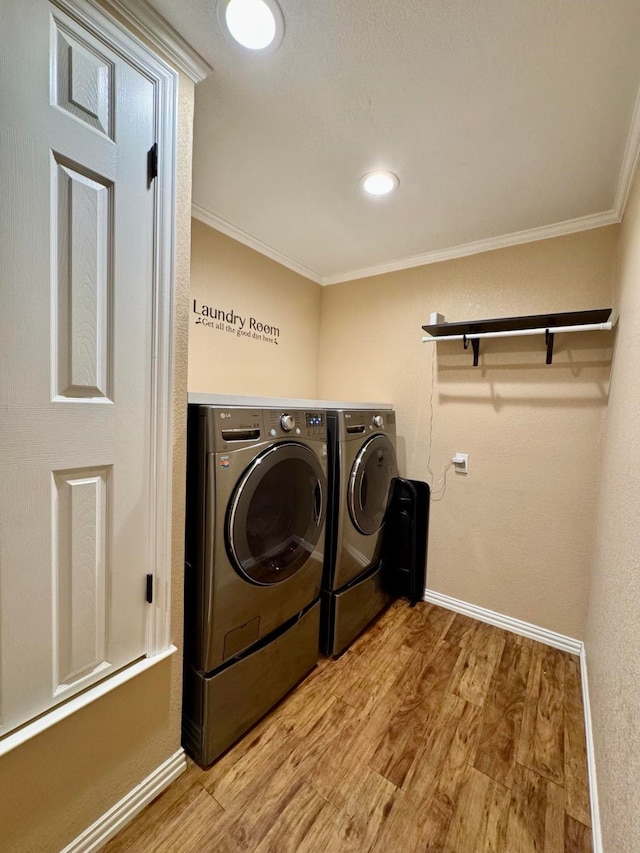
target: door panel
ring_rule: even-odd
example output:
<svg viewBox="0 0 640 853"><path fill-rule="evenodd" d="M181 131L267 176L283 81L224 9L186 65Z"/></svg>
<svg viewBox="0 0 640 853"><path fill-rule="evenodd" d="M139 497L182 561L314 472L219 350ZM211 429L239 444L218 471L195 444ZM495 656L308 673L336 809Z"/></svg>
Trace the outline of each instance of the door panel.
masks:
<svg viewBox="0 0 640 853"><path fill-rule="evenodd" d="M113 342L109 294L113 291L113 266L111 233L109 224L113 217L113 198L110 186L105 182L99 182L60 162L54 157L52 183L55 233L53 243L57 250L52 277L56 315L54 319L57 377L56 397L109 397L110 364Z"/></svg>
<svg viewBox="0 0 640 853"><path fill-rule="evenodd" d="M147 152L155 140L155 85L75 21L44 0L2 1L0 120L2 202L0 216L4 250L0 263L2 305L0 406L0 728L2 734L147 652L145 577L155 569L150 563L154 311L154 238L155 186L147 181Z"/></svg>
<svg viewBox="0 0 640 853"><path fill-rule="evenodd" d="M110 498L109 468L87 469L54 473L53 520L55 538L53 560L55 599L57 647L54 676L54 691L56 695L108 665L106 658L108 642L105 620L108 558L107 549L107 527Z"/></svg>
<svg viewBox="0 0 640 853"><path fill-rule="evenodd" d="M59 21L54 21L52 92L52 103L67 111L90 126L111 137L113 98L113 87L114 65L109 59L86 43L81 41Z"/></svg>

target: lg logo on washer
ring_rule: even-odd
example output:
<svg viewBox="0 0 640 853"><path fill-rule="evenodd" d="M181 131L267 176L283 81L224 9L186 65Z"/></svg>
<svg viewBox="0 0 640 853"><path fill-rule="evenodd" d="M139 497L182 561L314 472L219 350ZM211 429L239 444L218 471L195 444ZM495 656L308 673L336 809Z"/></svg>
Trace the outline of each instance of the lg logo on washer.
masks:
<svg viewBox="0 0 640 853"><path fill-rule="evenodd" d="M280 334L279 327L261 321L252 316L244 317L236 313L234 309L218 308L204 304L199 304L194 298L193 303L193 313L195 317L195 324L232 334L240 338L244 337L278 345Z"/></svg>

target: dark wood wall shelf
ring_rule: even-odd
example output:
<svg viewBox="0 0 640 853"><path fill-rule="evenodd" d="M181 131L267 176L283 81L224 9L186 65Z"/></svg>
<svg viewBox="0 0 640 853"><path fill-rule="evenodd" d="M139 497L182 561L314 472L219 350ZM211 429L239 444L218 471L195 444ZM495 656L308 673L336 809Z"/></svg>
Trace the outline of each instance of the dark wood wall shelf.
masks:
<svg viewBox="0 0 640 853"><path fill-rule="evenodd" d="M422 338L423 342L443 340L462 340L465 350L471 342L473 353L473 366L478 365L480 339L485 338L544 334L546 341L546 364L552 364L554 335L559 332L598 331L610 330L613 325L610 319L612 308L509 317L450 323L445 322L421 326L428 335Z"/></svg>

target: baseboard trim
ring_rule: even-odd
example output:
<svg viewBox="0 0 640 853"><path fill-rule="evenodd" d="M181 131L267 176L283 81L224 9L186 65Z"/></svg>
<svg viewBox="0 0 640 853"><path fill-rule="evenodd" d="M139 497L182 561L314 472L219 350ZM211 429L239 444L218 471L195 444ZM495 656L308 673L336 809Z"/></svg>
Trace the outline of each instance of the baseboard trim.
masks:
<svg viewBox="0 0 640 853"><path fill-rule="evenodd" d="M425 601L531 639L569 653L578 655L580 660L582 694L584 717L592 828L592 837L593 853L603 853L599 808L594 743L590 707L585 646L582 641L537 626L428 589L425 589L424 597Z"/></svg>
<svg viewBox="0 0 640 853"><path fill-rule="evenodd" d="M427 589L425 589L424 600L481 621L575 655L581 655L583 646L581 641L506 615Z"/></svg>
<svg viewBox="0 0 640 853"><path fill-rule="evenodd" d="M98 850L121 830L147 805L186 770L186 758L184 750L180 749L135 787L64 849L60 853L91 853Z"/></svg>
<svg viewBox="0 0 640 853"><path fill-rule="evenodd" d="M584 645L580 657L582 694L583 702L589 785L592 827L592 839L593 853L603 853L596 771L595 753L588 684L586 653Z"/></svg>

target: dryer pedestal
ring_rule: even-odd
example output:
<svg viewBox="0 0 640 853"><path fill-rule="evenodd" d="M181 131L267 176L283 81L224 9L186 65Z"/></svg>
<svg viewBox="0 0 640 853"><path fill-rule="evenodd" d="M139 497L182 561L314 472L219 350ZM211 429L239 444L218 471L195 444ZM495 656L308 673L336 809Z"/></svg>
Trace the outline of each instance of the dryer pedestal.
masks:
<svg viewBox="0 0 640 853"><path fill-rule="evenodd" d="M265 642L212 674L204 675L189 667L185 669L185 715L183 721L183 744L198 764L204 767L212 763L266 713L316 665L318 658L318 642L320 603L316 602L293 621L285 624L272 639L266 638Z"/></svg>
<svg viewBox="0 0 640 853"><path fill-rule="evenodd" d="M338 656L390 601L392 596L383 588L381 567L377 567L337 592L322 592L321 652L326 655Z"/></svg>

